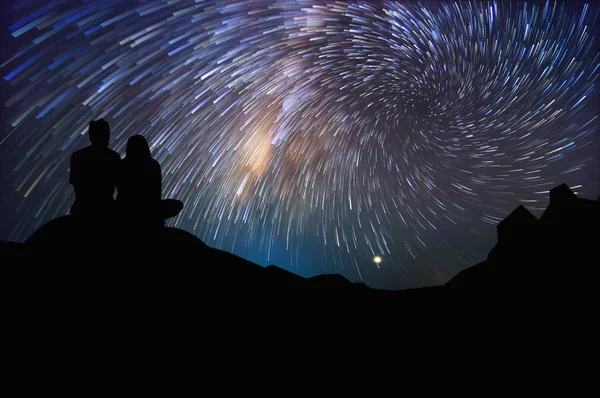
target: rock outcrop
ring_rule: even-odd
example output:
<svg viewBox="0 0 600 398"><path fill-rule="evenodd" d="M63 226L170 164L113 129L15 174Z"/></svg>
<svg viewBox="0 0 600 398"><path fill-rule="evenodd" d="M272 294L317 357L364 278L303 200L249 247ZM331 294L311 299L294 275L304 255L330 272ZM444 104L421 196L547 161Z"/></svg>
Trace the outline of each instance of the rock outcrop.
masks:
<svg viewBox="0 0 600 398"><path fill-rule="evenodd" d="M577 197L565 183L550 191L550 203L539 219L522 206L518 207L501 222L497 226L498 242L488 255L486 260L461 272L445 285L448 287L487 289L491 288L508 289L514 288L534 290L568 287L574 283L579 285L600 262L600 202Z"/></svg>

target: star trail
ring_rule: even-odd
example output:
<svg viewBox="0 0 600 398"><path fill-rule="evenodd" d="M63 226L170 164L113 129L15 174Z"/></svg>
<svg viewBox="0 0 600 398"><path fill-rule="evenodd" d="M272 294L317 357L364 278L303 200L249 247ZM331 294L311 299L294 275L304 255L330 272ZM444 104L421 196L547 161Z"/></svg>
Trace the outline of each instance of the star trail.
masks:
<svg viewBox="0 0 600 398"><path fill-rule="evenodd" d="M183 200L185 209L168 224L191 232L211 246L226 250L263 265L274 264L302 275L337 273L375 287L412 287L444 283L459 271L484 259L495 242L495 225L521 203L537 215L548 205L548 190L565 181L580 196L596 199L600 192L597 85L600 74L598 2L287 1L201 1L28 0L4 2L1 63L2 127L0 139L2 239L22 241L47 221L66 214L75 197L67 180L71 152L88 144L88 122L103 117L111 124L111 148L124 155L126 141L132 134L144 134L163 170L163 197Z"/></svg>

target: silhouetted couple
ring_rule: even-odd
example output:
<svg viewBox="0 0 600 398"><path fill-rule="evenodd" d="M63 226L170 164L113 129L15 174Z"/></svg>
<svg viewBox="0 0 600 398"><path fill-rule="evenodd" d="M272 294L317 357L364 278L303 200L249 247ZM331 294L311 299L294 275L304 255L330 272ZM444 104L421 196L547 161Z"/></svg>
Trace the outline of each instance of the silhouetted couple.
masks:
<svg viewBox="0 0 600 398"><path fill-rule="evenodd" d="M106 221L118 218L137 229L163 226L165 220L175 216L183 209L183 202L174 199L161 200L162 188L162 178L160 164L152 158L149 146L145 138L140 135L131 136L127 143L125 159L121 159L118 153L108 148L110 129L108 122L102 119L89 122L89 137L91 145L72 154L70 169L70 182L74 187L76 198L71 208L71 215L84 219L100 221ZM116 188L118 193L115 202L114 195Z"/></svg>

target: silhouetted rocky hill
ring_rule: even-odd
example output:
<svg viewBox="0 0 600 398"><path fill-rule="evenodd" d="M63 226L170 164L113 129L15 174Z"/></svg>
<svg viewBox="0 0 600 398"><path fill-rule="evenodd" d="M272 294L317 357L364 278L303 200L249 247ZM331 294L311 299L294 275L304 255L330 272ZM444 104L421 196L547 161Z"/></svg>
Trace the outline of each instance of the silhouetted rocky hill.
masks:
<svg viewBox="0 0 600 398"><path fill-rule="evenodd" d="M171 292L184 289L231 291L243 289L323 288L382 295L436 296L457 289L487 291L498 289L534 289L574 283L589 274L588 269L598 265L600 202L579 198L564 184L550 190L550 204L539 220L521 205L497 225L498 242L486 260L461 272L443 286L393 292L371 289L363 284L352 283L340 275L323 275L311 278L304 278L272 265L266 268L224 251L209 247L196 237L182 230L166 227L153 234L142 231L125 230L122 226L107 223L102 226L79 223L70 216L61 217L46 224L37 231L24 243L0 242L0 251L3 265L16 275L16 280L39 291L44 291L77 287L83 289L117 289Z"/></svg>
<svg viewBox="0 0 600 398"><path fill-rule="evenodd" d="M2 258L11 260L19 265L33 267L39 272L42 264L44 268L41 272L52 271L45 277L72 280L72 274L82 275L87 274L86 278L126 278L134 276L147 279L157 278L155 282L190 284L196 283L199 288L210 289L250 288L255 289L286 288L339 288L368 289L365 285L353 283L339 275L323 275L312 278L303 278L273 265L263 267L227 252L209 247L192 234L176 228L164 227L153 236L144 235L144 231L128 231L123 234L118 234L119 226L104 225L103 227L82 225L70 216L64 216L51 221L39 229L24 243L1 242Z"/></svg>
<svg viewBox="0 0 600 398"><path fill-rule="evenodd" d="M576 286L580 286L598 265L600 257L600 198L596 201L579 198L564 183L550 191L550 204L539 219L522 206L518 207L497 225L498 242L488 255L486 260L461 272L444 286L451 288L487 289L525 289L533 291L547 289L570 289Z"/></svg>

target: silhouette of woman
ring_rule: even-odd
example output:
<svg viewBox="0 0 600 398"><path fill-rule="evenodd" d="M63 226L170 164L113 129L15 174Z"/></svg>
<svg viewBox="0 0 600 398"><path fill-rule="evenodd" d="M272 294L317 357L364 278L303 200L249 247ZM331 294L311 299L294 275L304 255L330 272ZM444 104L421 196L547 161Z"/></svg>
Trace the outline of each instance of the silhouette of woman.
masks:
<svg viewBox="0 0 600 398"><path fill-rule="evenodd" d="M118 192L116 201L119 208L130 221L141 226L163 226L165 220L175 216L183 209L183 202L174 199L161 200L162 188L162 177L160 164L152 158L148 143L142 135L134 135L128 139L126 150L126 157L122 160L117 185Z"/></svg>

